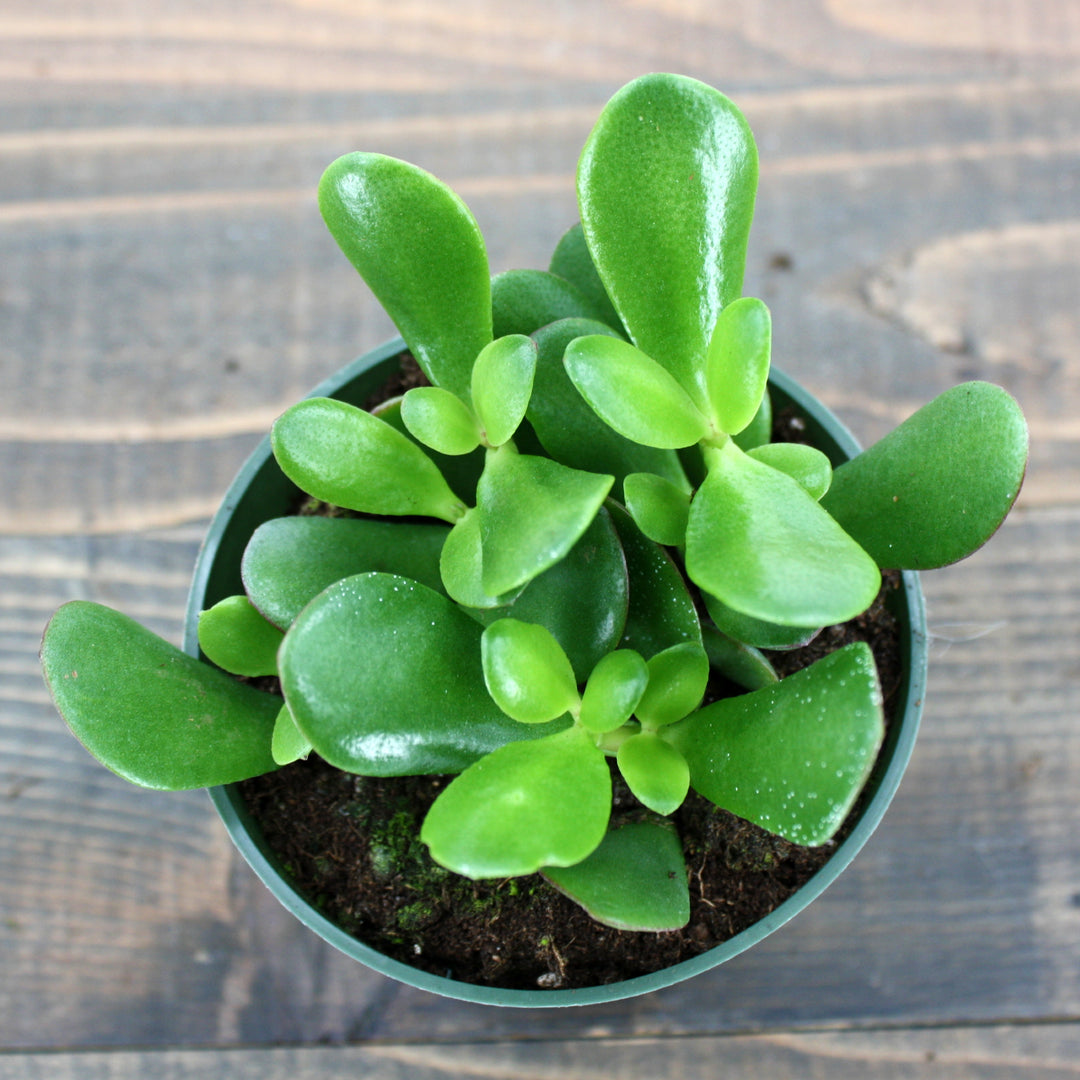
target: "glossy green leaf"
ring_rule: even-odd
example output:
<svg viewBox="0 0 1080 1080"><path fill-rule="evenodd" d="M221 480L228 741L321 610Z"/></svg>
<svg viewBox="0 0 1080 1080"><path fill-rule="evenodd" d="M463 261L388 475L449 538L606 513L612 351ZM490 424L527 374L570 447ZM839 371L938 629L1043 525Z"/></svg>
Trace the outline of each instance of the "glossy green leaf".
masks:
<svg viewBox="0 0 1080 1080"><path fill-rule="evenodd" d="M538 346L538 360L533 392L527 415L547 453L560 462L571 467L613 474L616 478L616 491L620 493L623 477L632 472L654 473L689 491L689 485L675 452L641 445L625 438L601 420L573 385L563 364L564 349L577 337L606 333L614 337L614 332L594 320L560 320L537 331L532 335Z"/></svg>
<svg viewBox="0 0 1080 1080"><path fill-rule="evenodd" d="M627 509L645 535L656 542L673 547L681 546L684 542L690 504L690 493L660 477L650 473L634 473L624 479L624 492Z"/></svg>
<svg viewBox="0 0 1080 1080"><path fill-rule="evenodd" d="M401 403L401 417L408 431L421 443L443 454L457 456L471 453L480 443L480 432L476 419L466 405L450 391L433 386L411 388L403 397Z"/></svg>
<svg viewBox="0 0 1080 1080"><path fill-rule="evenodd" d="M760 650L732 638L710 625L704 625L702 629L703 643L711 668L738 685L748 690L760 689L776 682L778 677L771 663Z"/></svg>
<svg viewBox="0 0 1080 1080"><path fill-rule="evenodd" d="M667 370L631 344L605 335L594 335L573 340L566 349L564 363L571 380L597 415L616 431L632 441L663 449L674 449L695 444L708 433L708 423L686 392Z"/></svg>
<svg viewBox="0 0 1080 1080"><path fill-rule="evenodd" d="M244 552L241 569L245 589L252 603L271 623L285 631L304 607L326 587L341 579L363 572L379 571L407 577L440 591L439 556L450 530L444 525L354 518L333 518L318 516L290 516L267 521L254 532Z"/></svg>
<svg viewBox="0 0 1080 1080"><path fill-rule="evenodd" d="M276 655L283 636L282 630L270 623L252 604L245 595L227 597L198 615L198 639L201 650L214 664L232 674L250 677L277 675Z"/></svg>
<svg viewBox="0 0 1080 1080"><path fill-rule="evenodd" d="M869 776L884 734L880 691L871 651L861 642L844 647L770 687L713 703L667 733L689 762L692 787L715 804L801 845L820 845L830 839L840 827Z"/></svg>
<svg viewBox="0 0 1080 1080"><path fill-rule="evenodd" d="M734 436L734 441L742 450L747 451L770 442L772 435L772 426L773 414L771 396L767 389L757 412L749 425Z"/></svg>
<svg viewBox="0 0 1080 1080"><path fill-rule="evenodd" d="M276 718L272 737L271 750L274 761L282 766L307 757L313 748L311 744L297 727L287 704L283 704Z"/></svg>
<svg viewBox="0 0 1080 1080"><path fill-rule="evenodd" d="M578 169L578 200L585 236L599 274L635 345L668 369L703 409L708 404L704 376L707 347L721 310L741 294L747 242L757 183L757 156L750 128L734 104L710 86L678 75L650 74L628 83L608 102L584 147Z"/></svg>
<svg viewBox="0 0 1080 1080"><path fill-rule="evenodd" d="M188 656L121 613L89 601L73 601L61 606L47 626L40 654L45 678L58 710L76 736L99 762L129 781L149 788L179 790L231 783L276 769L271 753L272 730L282 700L241 683L228 674Z"/></svg>
<svg viewBox="0 0 1080 1080"><path fill-rule="evenodd" d="M605 309L595 304L571 282L558 275L534 269L513 269L495 276L491 281L494 337L522 334L529 335L541 327L564 318L582 318L604 322Z"/></svg>
<svg viewBox="0 0 1080 1080"><path fill-rule="evenodd" d="M813 498L819 501L828 489L832 478L832 467L828 457L818 449L808 445L796 443L771 443L751 449L748 453L750 457L792 477Z"/></svg>
<svg viewBox="0 0 1080 1080"><path fill-rule="evenodd" d="M551 633L545 627L504 617L484 629L481 641L481 654L485 683L494 701L507 715L520 722L529 724L544 723L555 719L578 706L579 700L575 676L567 656Z"/></svg>
<svg viewBox="0 0 1080 1080"><path fill-rule="evenodd" d="M820 632L821 627L788 626L757 619L735 611L717 598L702 591L701 596L710 618L718 630L734 640L759 649L778 650L786 651L806 645Z"/></svg>
<svg viewBox="0 0 1080 1080"><path fill-rule="evenodd" d="M609 653L598 663L589 676L581 701L579 720L584 727L595 734L605 734L623 725L633 714L645 690L649 676L648 667L640 654L631 649L619 649Z"/></svg>
<svg viewBox="0 0 1080 1080"><path fill-rule="evenodd" d="M970 382L954 387L928 403L872 447L838 468L822 504L883 568L929 569L949 564L970 555L996 531L1018 495L1026 467L1028 448L1027 425L1016 401L1002 388L985 382Z"/></svg>
<svg viewBox="0 0 1080 1080"><path fill-rule="evenodd" d="M593 919L619 930L660 932L679 929L689 923L690 899L682 845L676 830L666 823L649 821L628 824L609 831L598 848L582 862L566 868L543 868L542 873L556 888L584 908Z"/></svg>
<svg viewBox="0 0 1080 1080"><path fill-rule="evenodd" d="M472 390L473 404L489 445L500 446L512 437L524 418L532 390L537 356L536 344L528 337L516 334L498 338L478 354L472 374Z"/></svg>
<svg viewBox="0 0 1080 1080"><path fill-rule="evenodd" d="M571 227L560 239L553 254L548 271L565 279L578 288L600 313L601 322L622 333L622 324L609 298L589 253L582 226L578 223Z"/></svg>
<svg viewBox="0 0 1080 1080"><path fill-rule="evenodd" d="M743 431L756 416L766 391L771 353L771 318L766 304L755 298L746 297L734 300L721 311L709 343L706 364L706 387L713 415L721 432L733 435Z"/></svg>
<svg viewBox="0 0 1080 1080"><path fill-rule="evenodd" d="M431 381L467 401L472 366L477 354L492 338L490 274L484 240L470 210L453 191L433 176L411 164L377 154L351 152L330 165L319 184L319 205L329 230L397 326L414 356Z"/></svg>
<svg viewBox="0 0 1080 1080"><path fill-rule="evenodd" d="M583 729L576 727L529 743L512 743L483 758L456 778L436 799L423 823L420 839L428 845L433 859L449 869L472 878L508 877L533 873L542 867L571 865L585 858L600 844L606 830L611 808L611 782L606 760Z"/></svg>
<svg viewBox="0 0 1080 1080"><path fill-rule="evenodd" d="M622 743L617 752L617 761L622 775L634 796L644 805L658 814L669 815L681 806L689 790L689 768L681 753L655 733L642 732L632 736Z"/></svg>
<svg viewBox="0 0 1080 1080"><path fill-rule="evenodd" d="M484 684L480 658L480 627L445 597L408 579L372 572L347 578L329 587L304 609L288 632L278 656L283 689L297 726L325 761L347 771L380 776L457 772L507 741L540 735L548 728L527 728L507 718L493 703Z"/></svg>
<svg viewBox="0 0 1080 1080"><path fill-rule="evenodd" d="M482 549L483 588L492 595L500 595L523 585L563 558L580 538L597 514L613 482L613 477L573 470L546 458L519 454L508 444L490 453L477 493Z"/></svg>
<svg viewBox="0 0 1080 1080"><path fill-rule="evenodd" d="M643 726L655 728L671 724L687 715L701 702L709 678L709 662L702 646L696 643L686 642L668 648L652 656L648 661L649 679L645 692L636 709L636 714Z"/></svg>
<svg viewBox="0 0 1080 1080"><path fill-rule="evenodd" d="M418 515L436 517L452 523L464 512L464 506L447 485L437 467L417 445L381 419L343 402L326 398L308 398L291 407L274 423L271 438L274 455L286 476L308 494L338 506L357 511L387 515Z"/></svg>
<svg viewBox="0 0 1080 1080"><path fill-rule="evenodd" d="M731 608L756 619L796 626L822 626L845 621L867 609L880 588L880 575L873 561L793 479L753 459L729 443L715 461L691 505L686 541L686 569L692 581Z"/></svg>
<svg viewBox="0 0 1080 1080"><path fill-rule="evenodd" d="M497 615L520 595L525 586L520 586L504 594L492 595L485 590L483 583L483 569L480 515L476 509L472 509L450 530L442 549L439 563L442 585L448 595L456 602L468 608L471 616L486 624L480 613L487 610L495 610Z"/></svg>

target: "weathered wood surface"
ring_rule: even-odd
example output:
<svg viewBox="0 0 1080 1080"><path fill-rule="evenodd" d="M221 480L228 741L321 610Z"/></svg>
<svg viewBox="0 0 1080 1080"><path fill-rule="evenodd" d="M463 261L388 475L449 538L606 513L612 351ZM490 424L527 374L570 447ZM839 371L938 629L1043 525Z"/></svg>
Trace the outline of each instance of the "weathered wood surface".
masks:
<svg viewBox="0 0 1080 1080"><path fill-rule="evenodd" d="M538 7L523 0L379 3L356 0L240 0L216 5L10 0L0 13L0 463L6 483L0 545L0 1077L226 1074L312 1075L642 1075L700 1075L721 1059L748 1075L1059 1076L1076 1069L1076 1029L1038 1023L1080 1019L1080 567L1080 20L1071 0L920 0L900 6L879 0L764 1L739 5L643 0ZM543 264L574 213L572 178L577 151L601 103L626 78L654 69L681 70L721 86L743 105L760 140L762 179L746 287L773 307L777 363L818 391L866 442L957 379L987 377L1016 393L1032 422L1032 462L1018 510L990 546L963 565L924 578L937 644L923 735L894 807L865 851L823 899L756 950L691 983L632 1002L576 1011L491 1011L407 990L347 963L284 915L231 851L204 795L145 794L104 773L66 734L37 675L36 648L49 611L73 596L110 602L178 640L188 573L206 517L274 414L341 362L390 335L390 325L324 233L311 192L324 165L339 153L362 147L410 158L449 180L475 208L497 268ZM257 1050L261 1045L377 1041L351 1050ZM793 1030L882 1026L900 1030L811 1035ZM112 1047L145 1049L73 1058L52 1051ZM218 1047L217 1052L155 1053L166 1046Z"/></svg>

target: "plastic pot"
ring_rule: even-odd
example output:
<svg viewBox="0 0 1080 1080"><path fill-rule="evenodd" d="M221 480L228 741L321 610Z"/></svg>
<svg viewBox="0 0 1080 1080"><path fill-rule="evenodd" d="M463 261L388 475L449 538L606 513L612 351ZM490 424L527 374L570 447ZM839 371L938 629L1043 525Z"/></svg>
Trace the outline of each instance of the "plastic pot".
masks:
<svg viewBox="0 0 1080 1080"><path fill-rule="evenodd" d="M285 907L330 944L368 967L412 986L453 998L501 1006L558 1007L601 1003L655 991L707 971L760 942L812 902L845 869L881 821L910 758L920 720L927 668L926 630L923 600L917 574L905 571L902 588L892 594L893 613L899 619L905 676L899 691L898 711L869 781L857 822L826 864L810 880L769 915L706 953L651 974L605 985L579 989L527 990L503 989L470 984L427 973L387 957L349 935L325 917L296 891L249 815L236 784L210 789L211 798L234 844L258 876ZM212 521L197 561L188 603L184 647L189 654L198 656L197 613L225 597L242 592L240 569L242 553L253 531L263 522L290 512L299 491L276 466L267 436L240 470ZM838 464L858 452L858 444L844 426L819 402L791 379L774 370L769 381L776 409L792 403L807 420L809 438ZM360 405L391 376L404 343L398 338L352 362L313 390L311 396L328 396Z"/></svg>

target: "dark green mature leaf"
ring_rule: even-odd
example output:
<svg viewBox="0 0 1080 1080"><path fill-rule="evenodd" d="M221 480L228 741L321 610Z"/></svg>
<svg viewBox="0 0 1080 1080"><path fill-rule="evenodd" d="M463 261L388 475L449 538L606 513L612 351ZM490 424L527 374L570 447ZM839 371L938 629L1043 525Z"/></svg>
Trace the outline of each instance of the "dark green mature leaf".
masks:
<svg viewBox="0 0 1080 1080"><path fill-rule="evenodd" d="M485 625L489 621L484 613L491 613L493 618L505 614L505 608L521 594L525 586L520 586L504 594L494 596L485 590L482 576L483 568L480 514L474 507L450 530L442 549L439 562L442 585L448 595L465 609L471 617Z"/></svg>
<svg viewBox="0 0 1080 1080"><path fill-rule="evenodd" d="M575 676L567 655L546 627L503 617L486 628L481 639L481 656L485 682L492 698L502 711L519 722L528 724L545 723L561 716L577 706L579 701Z"/></svg>
<svg viewBox="0 0 1080 1080"><path fill-rule="evenodd" d="M756 690L777 682L778 677L772 665L759 649L736 640L721 632L715 626L703 625L702 630L703 643L711 667L738 685L748 690Z"/></svg>
<svg viewBox="0 0 1080 1080"><path fill-rule="evenodd" d="M608 296L590 255L582 226L578 223L571 227L560 239L553 254L548 271L567 280L577 287L601 314L601 321L622 334L622 324Z"/></svg>
<svg viewBox="0 0 1080 1080"><path fill-rule="evenodd" d="M277 675L276 655L283 636L282 630L268 621L252 604L247 596L238 595L225 598L199 614L197 631L200 649L215 664L231 674L252 677Z"/></svg>
<svg viewBox="0 0 1080 1080"><path fill-rule="evenodd" d="M644 726L658 728L682 719L701 702L709 678L709 662L702 646L695 642L685 642L670 647L654 655L648 660L649 680L644 694L636 709L636 715Z"/></svg>
<svg viewBox="0 0 1080 1080"><path fill-rule="evenodd" d="M307 757L313 748L311 744L297 727L287 704L283 704L276 719L272 738L271 751L275 762L282 766Z"/></svg>
<svg viewBox="0 0 1080 1080"><path fill-rule="evenodd" d="M603 322L605 314L603 307L596 305L570 281L553 273L531 269L513 269L495 276L491 281L494 337L515 334L529 335L540 328L563 318L581 318Z"/></svg>
<svg viewBox="0 0 1080 1080"><path fill-rule="evenodd" d="M455 779L436 799L422 825L421 836L435 861L453 871L475 879L531 874L545 866L569 866L587 857L600 843L606 831L611 805L611 779L605 758L582 728L576 727L527 743L511 743L480 760Z"/></svg>
<svg viewBox="0 0 1080 1080"><path fill-rule="evenodd" d="M743 431L757 414L766 390L771 354L771 318L766 304L755 298L746 297L734 300L721 311L709 344L706 369L706 385L713 416L721 432L733 435Z"/></svg>
<svg viewBox="0 0 1080 1080"><path fill-rule="evenodd" d="M524 418L532 390L537 354L537 347L531 338L521 335L511 335L498 338L479 353L473 370L472 383L473 404L489 446L500 446L512 437Z"/></svg>
<svg viewBox="0 0 1080 1080"><path fill-rule="evenodd" d="M395 323L415 357L432 382L468 401L472 364L480 350L492 339L490 272L483 237L468 207L442 182L414 165L378 154L352 153L339 158L325 171L319 186L319 207L331 233Z"/></svg>
<svg viewBox="0 0 1080 1080"><path fill-rule="evenodd" d="M624 483L626 507L643 533L651 539L666 546L681 547L685 539L690 503L690 493L658 476L650 473L635 473L626 477Z"/></svg>
<svg viewBox="0 0 1080 1080"><path fill-rule="evenodd" d="M686 539L686 568L691 580L731 608L756 619L796 626L820 626L843 622L868 608L880 588L880 575L873 561L792 478L749 457L729 443L714 459L706 479L692 499Z"/></svg>
<svg viewBox="0 0 1080 1080"><path fill-rule="evenodd" d="M747 451L750 457L784 473L794 479L813 498L819 501L830 486L832 475L832 467L829 458L821 451L808 445L797 443L769 443Z"/></svg>
<svg viewBox="0 0 1080 1080"><path fill-rule="evenodd" d="M682 76L654 73L630 82L609 101L584 146L578 169L579 208L589 249L606 289L636 345L667 368L704 409L707 402L704 374L707 347L721 309L740 295L757 181L757 156L750 128L734 104L710 86Z"/></svg>
<svg viewBox="0 0 1080 1080"><path fill-rule="evenodd" d="M584 908L593 919L619 930L660 932L678 929L686 925L690 916L690 901L686 869L681 842L675 829L665 823L650 821L624 825L607 833L599 847L583 861L567 868L543 868L542 873L555 887Z"/></svg>
<svg viewBox="0 0 1080 1080"><path fill-rule="evenodd" d="M710 594L702 592L701 596L710 617L719 631L738 642L760 649L779 650L786 651L806 645L820 632L821 627L787 626L753 618L735 611Z"/></svg>
<svg viewBox="0 0 1080 1080"><path fill-rule="evenodd" d="M491 700L484 683L480 659L480 627L445 597L408 579L378 572L347 578L331 586L303 610L287 634L278 656L283 691L297 725L325 761L347 771L379 776L458 772L490 751L514 739L539 736L553 728L524 726L507 718Z"/></svg>
<svg viewBox="0 0 1080 1080"><path fill-rule="evenodd" d="M362 572L379 571L410 578L440 591L439 555L449 531L443 524L380 521L363 518L332 518L317 516L291 516L267 521L254 532L244 552L241 569L245 589L254 606L274 625L285 631L310 600L336 581Z"/></svg>
<svg viewBox="0 0 1080 1080"><path fill-rule="evenodd" d="M739 447L746 451L769 443L772 435L772 421L773 415L771 395L767 389L757 412L749 425L734 436L734 440Z"/></svg>
<svg viewBox="0 0 1080 1080"><path fill-rule="evenodd" d="M274 455L285 474L303 490L317 498L350 510L387 515L418 515L436 517L454 523L466 508L448 486L433 461L411 440L380 419L347 403L327 398L308 398L291 407L274 424L271 437Z"/></svg>
<svg viewBox="0 0 1080 1080"><path fill-rule="evenodd" d="M617 649L604 656L590 673L582 698L579 721L586 729L596 734L605 734L618 728L629 720L646 690L650 672L642 656L632 649Z"/></svg>
<svg viewBox="0 0 1080 1080"><path fill-rule="evenodd" d="M929 569L946 565L970 555L996 531L1017 497L1027 465L1028 427L1017 403L1004 389L989 383L976 381L955 386L924 406L876 444L838 468L822 504L883 568Z"/></svg>
<svg viewBox="0 0 1080 1080"><path fill-rule="evenodd" d="M41 654L45 678L58 710L75 735L102 764L131 782L155 789L179 790L230 783L275 770L270 741L282 699L259 691L182 652L121 613L90 601L73 601L60 607L46 629Z"/></svg>
<svg viewBox="0 0 1080 1080"><path fill-rule="evenodd" d="M440 387L426 386L411 388L401 400L400 413L403 422L409 433L421 443L445 455L458 456L470 453L480 445L480 429L470 409L454 394Z"/></svg>
<svg viewBox="0 0 1080 1080"><path fill-rule="evenodd" d="M618 749L617 760L621 774L635 797L648 808L661 815L671 814L682 805L689 789L689 769L681 753L657 734L643 731L627 739Z"/></svg>
<svg viewBox="0 0 1080 1080"><path fill-rule="evenodd" d="M712 802L800 845L819 845L830 839L839 828L870 774L884 734L881 694L873 658L868 646L859 641L832 653L766 689L712 703L666 734L688 761L692 787Z"/></svg>
<svg viewBox="0 0 1080 1080"><path fill-rule="evenodd" d="M509 444L489 453L487 465L478 485L477 506L480 516L483 588L492 595L500 595L523 585L563 558L580 538L595 517L613 482L613 477L574 470L546 458L519 454Z"/></svg>

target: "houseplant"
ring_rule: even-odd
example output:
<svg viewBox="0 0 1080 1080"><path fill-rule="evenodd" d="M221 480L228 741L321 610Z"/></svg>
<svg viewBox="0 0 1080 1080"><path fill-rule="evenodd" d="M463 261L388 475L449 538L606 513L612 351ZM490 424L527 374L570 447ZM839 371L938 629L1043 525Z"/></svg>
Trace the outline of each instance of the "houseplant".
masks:
<svg viewBox="0 0 1080 1080"><path fill-rule="evenodd" d="M200 568L198 644L221 669L248 678L279 675L285 702L174 650L114 611L79 602L61 608L45 633L42 666L61 713L95 755L122 775L153 787L215 786L262 774L309 752L358 775L455 774L427 814L420 836L440 865L474 879L542 873L601 922L633 930L669 930L687 921L688 892L681 850L665 822L689 790L800 844L821 845L836 835L871 774L884 736L880 688L868 648L850 644L781 681L761 649L790 649L865 610L879 593L880 568L927 569L967 556L997 528L1018 493L1026 457L1026 429L1015 403L999 388L976 382L946 392L865 453L841 465L844 448L770 442L770 319L763 303L739 296L756 184L756 156L747 124L726 97L678 76L648 76L627 86L607 105L583 152L578 175L582 228L566 234L547 273L515 270L490 280L484 244L469 210L439 181L408 164L372 154L346 155L324 175L319 200L331 231L391 315L430 383L371 413L323 393L292 407L276 422L271 442L279 469L309 495L362 516L348 519L287 516L288 487L269 511L243 496L217 532L246 546ZM632 824L611 830L611 757L644 810ZM714 672L739 682L747 692L700 705ZM872 796L871 829L898 778L890 773ZM236 805L217 795L228 821ZM247 472L274 471L266 459Z"/></svg>

